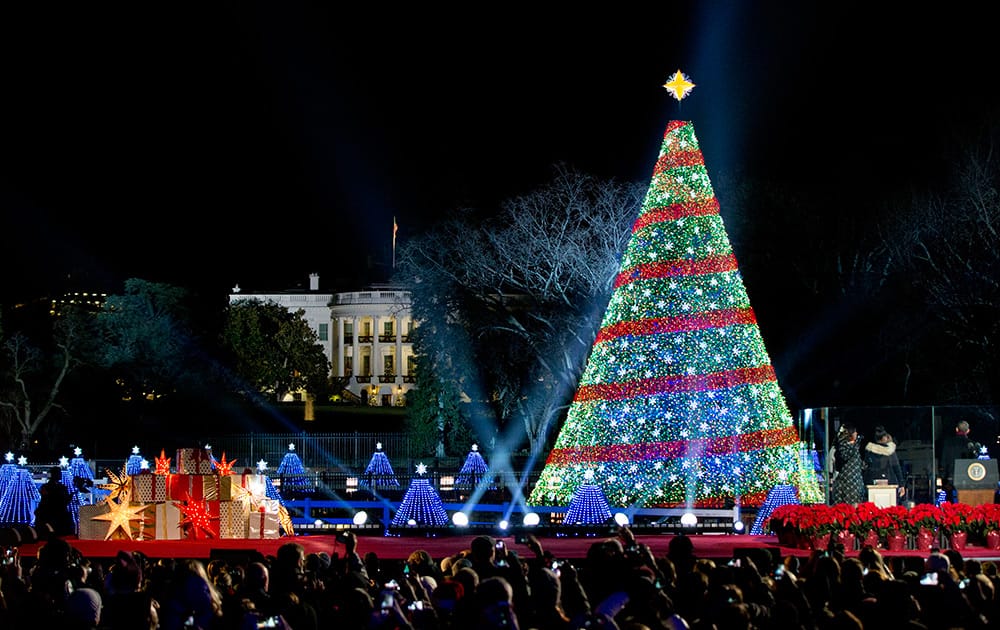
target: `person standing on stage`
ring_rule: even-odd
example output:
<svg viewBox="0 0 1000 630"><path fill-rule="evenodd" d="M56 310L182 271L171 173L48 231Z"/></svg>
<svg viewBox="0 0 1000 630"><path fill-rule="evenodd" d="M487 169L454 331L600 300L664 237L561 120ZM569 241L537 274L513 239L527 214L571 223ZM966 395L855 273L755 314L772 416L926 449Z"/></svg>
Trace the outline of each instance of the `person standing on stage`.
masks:
<svg viewBox="0 0 1000 630"><path fill-rule="evenodd" d="M852 423L844 422L838 433L834 449L834 467L835 473L831 490L831 503L840 503L855 504L865 501L865 491L862 470L862 460L858 442L858 431Z"/></svg>
<svg viewBox="0 0 1000 630"><path fill-rule="evenodd" d="M865 445L865 459L864 478L866 483L870 485L882 480L886 480L888 484L897 486L897 496L902 497L906 494L905 481L896 450L896 445L890 435L882 425L875 427L872 440Z"/></svg>
<svg viewBox="0 0 1000 630"><path fill-rule="evenodd" d="M954 480L955 460L960 459L972 459L977 457L979 445L970 439L970 424L963 419L956 424L954 434L945 438L942 442L940 458L941 478L942 485L951 502L955 502L954 491Z"/></svg>

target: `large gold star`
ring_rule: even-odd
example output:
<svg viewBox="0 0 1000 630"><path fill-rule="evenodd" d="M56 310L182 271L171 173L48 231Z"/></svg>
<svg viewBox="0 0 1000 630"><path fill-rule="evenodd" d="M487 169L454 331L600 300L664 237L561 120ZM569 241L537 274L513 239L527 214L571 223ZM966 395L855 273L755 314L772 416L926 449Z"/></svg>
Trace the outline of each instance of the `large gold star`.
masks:
<svg viewBox="0 0 1000 630"><path fill-rule="evenodd" d="M696 85L689 80L689 78L678 69L668 82L663 85L674 97L675 99L679 101L686 97L691 92Z"/></svg>
<svg viewBox="0 0 1000 630"><path fill-rule="evenodd" d="M105 501L110 504L118 502L128 503L128 498L131 494L131 479L123 466L120 475L106 468L106 471L110 482L106 484L99 484L99 487L109 491L109 494Z"/></svg>
<svg viewBox="0 0 1000 630"><path fill-rule="evenodd" d="M108 541L118 528L123 530L130 540L134 540L132 531L130 525L130 521L142 521L144 517L140 514L145 511L148 506L144 504L130 505L127 499L128 497L126 492L125 496L126 500L119 503L111 503L111 510L108 514L103 514L92 517L92 520L100 520L109 522L109 528L104 540Z"/></svg>

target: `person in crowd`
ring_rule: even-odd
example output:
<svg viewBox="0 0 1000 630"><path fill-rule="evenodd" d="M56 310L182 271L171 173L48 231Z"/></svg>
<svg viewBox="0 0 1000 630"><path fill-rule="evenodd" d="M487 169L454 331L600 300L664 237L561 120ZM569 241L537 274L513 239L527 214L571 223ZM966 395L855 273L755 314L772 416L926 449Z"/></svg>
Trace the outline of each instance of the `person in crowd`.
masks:
<svg viewBox="0 0 1000 630"><path fill-rule="evenodd" d="M856 504L865 501L865 491L863 473L863 464L859 448L857 428L851 422L844 422L841 426L837 436L834 448L834 474L831 491L831 502L836 503Z"/></svg>
<svg viewBox="0 0 1000 630"><path fill-rule="evenodd" d="M866 483L870 485L882 482L897 486L897 496L901 498L905 496L906 488L902 469L896 451L896 445L892 437L882 425L877 425L873 431L872 440L865 445L865 457L864 478Z"/></svg>
<svg viewBox="0 0 1000 630"><path fill-rule="evenodd" d="M69 536L75 534L75 526L70 508L72 498L67 487L61 482L62 470L60 466L54 466L49 469L48 480L38 489L41 497L35 510L35 529L41 532L45 526L51 527L52 535L59 536Z"/></svg>

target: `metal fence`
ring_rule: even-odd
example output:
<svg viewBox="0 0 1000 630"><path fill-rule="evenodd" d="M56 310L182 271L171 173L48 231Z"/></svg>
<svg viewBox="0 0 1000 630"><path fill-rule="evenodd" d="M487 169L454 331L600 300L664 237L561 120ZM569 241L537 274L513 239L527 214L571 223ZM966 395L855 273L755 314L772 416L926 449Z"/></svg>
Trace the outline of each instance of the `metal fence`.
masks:
<svg viewBox="0 0 1000 630"><path fill-rule="evenodd" d="M217 459L224 453L229 461L237 459L237 470L247 467L254 468L261 459L268 464L268 470L273 471L278 467L285 455L293 449L307 469L314 471L363 471L379 444L391 462L408 463L412 458L411 443L404 435L389 433L315 433L253 434L215 436L207 441Z"/></svg>

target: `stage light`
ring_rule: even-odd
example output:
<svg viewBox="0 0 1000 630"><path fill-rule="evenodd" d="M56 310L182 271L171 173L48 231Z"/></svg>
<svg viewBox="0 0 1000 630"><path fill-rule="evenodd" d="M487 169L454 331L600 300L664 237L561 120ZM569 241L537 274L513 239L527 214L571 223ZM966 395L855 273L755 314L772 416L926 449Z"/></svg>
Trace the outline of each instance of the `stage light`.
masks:
<svg viewBox="0 0 1000 630"><path fill-rule="evenodd" d="M698 519L696 515L692 512L685 512L681 517L680 522L682 526L687 527L694 527L698 524Z"/></svg>
<svg viewBox="0 0 1000 630"><path fill-rule="evenodd" d="M469 522L468 515L463 512L457 512L453 514L452 519L453 524L458 527L464 527L468 526Z"/></svg>
<svg viewBox="0 0 1000 630"><path fill-rule="evenodd" d="M413 518L411 518L407 520L406 525L409 527L416 527L417 525L417 521Z"/></svg>
<svg viewBox="0 0 1000 630"><path fill-rule="evenodd" d="M525 514L522 521L524 526L532 527L537 526L540 522L540 518L538 514L533 512L530 512Z"/></svg>
<svg viewBox="0 0 1000 630"><path fill-rule="evenodd" d="M368 519L368 515L366 511L360 510L354 515L353 519L353 523L357 526L362 526L366 523Z"/></svg>
<svg viewBox="0 0 1000 630"><path fill-rule="evenodd" d="M629 526L629 518L624 512L618 512L614 514L614 521L620 526Z"/></svg>
<svg viewBox="0 0 1000 630"><path fill-rule="evenodd" d="M324 522L322 519L317 519L313 522L314 526L318 528L323 526Z"/></svg>
<svg viewBox="0 0 1000 630"><path fill-rule="evenodd" d="M506 520L500 520L498 524L498 528L501 530L507 530L509 526L509 522Z"/></svg>
<svg viewBox="0 0 1000 630"><path fill-rule="evenodd" d="M741 534L745 531L745 526L741 519L733 522L733 529L734 533Z"/></svg>

